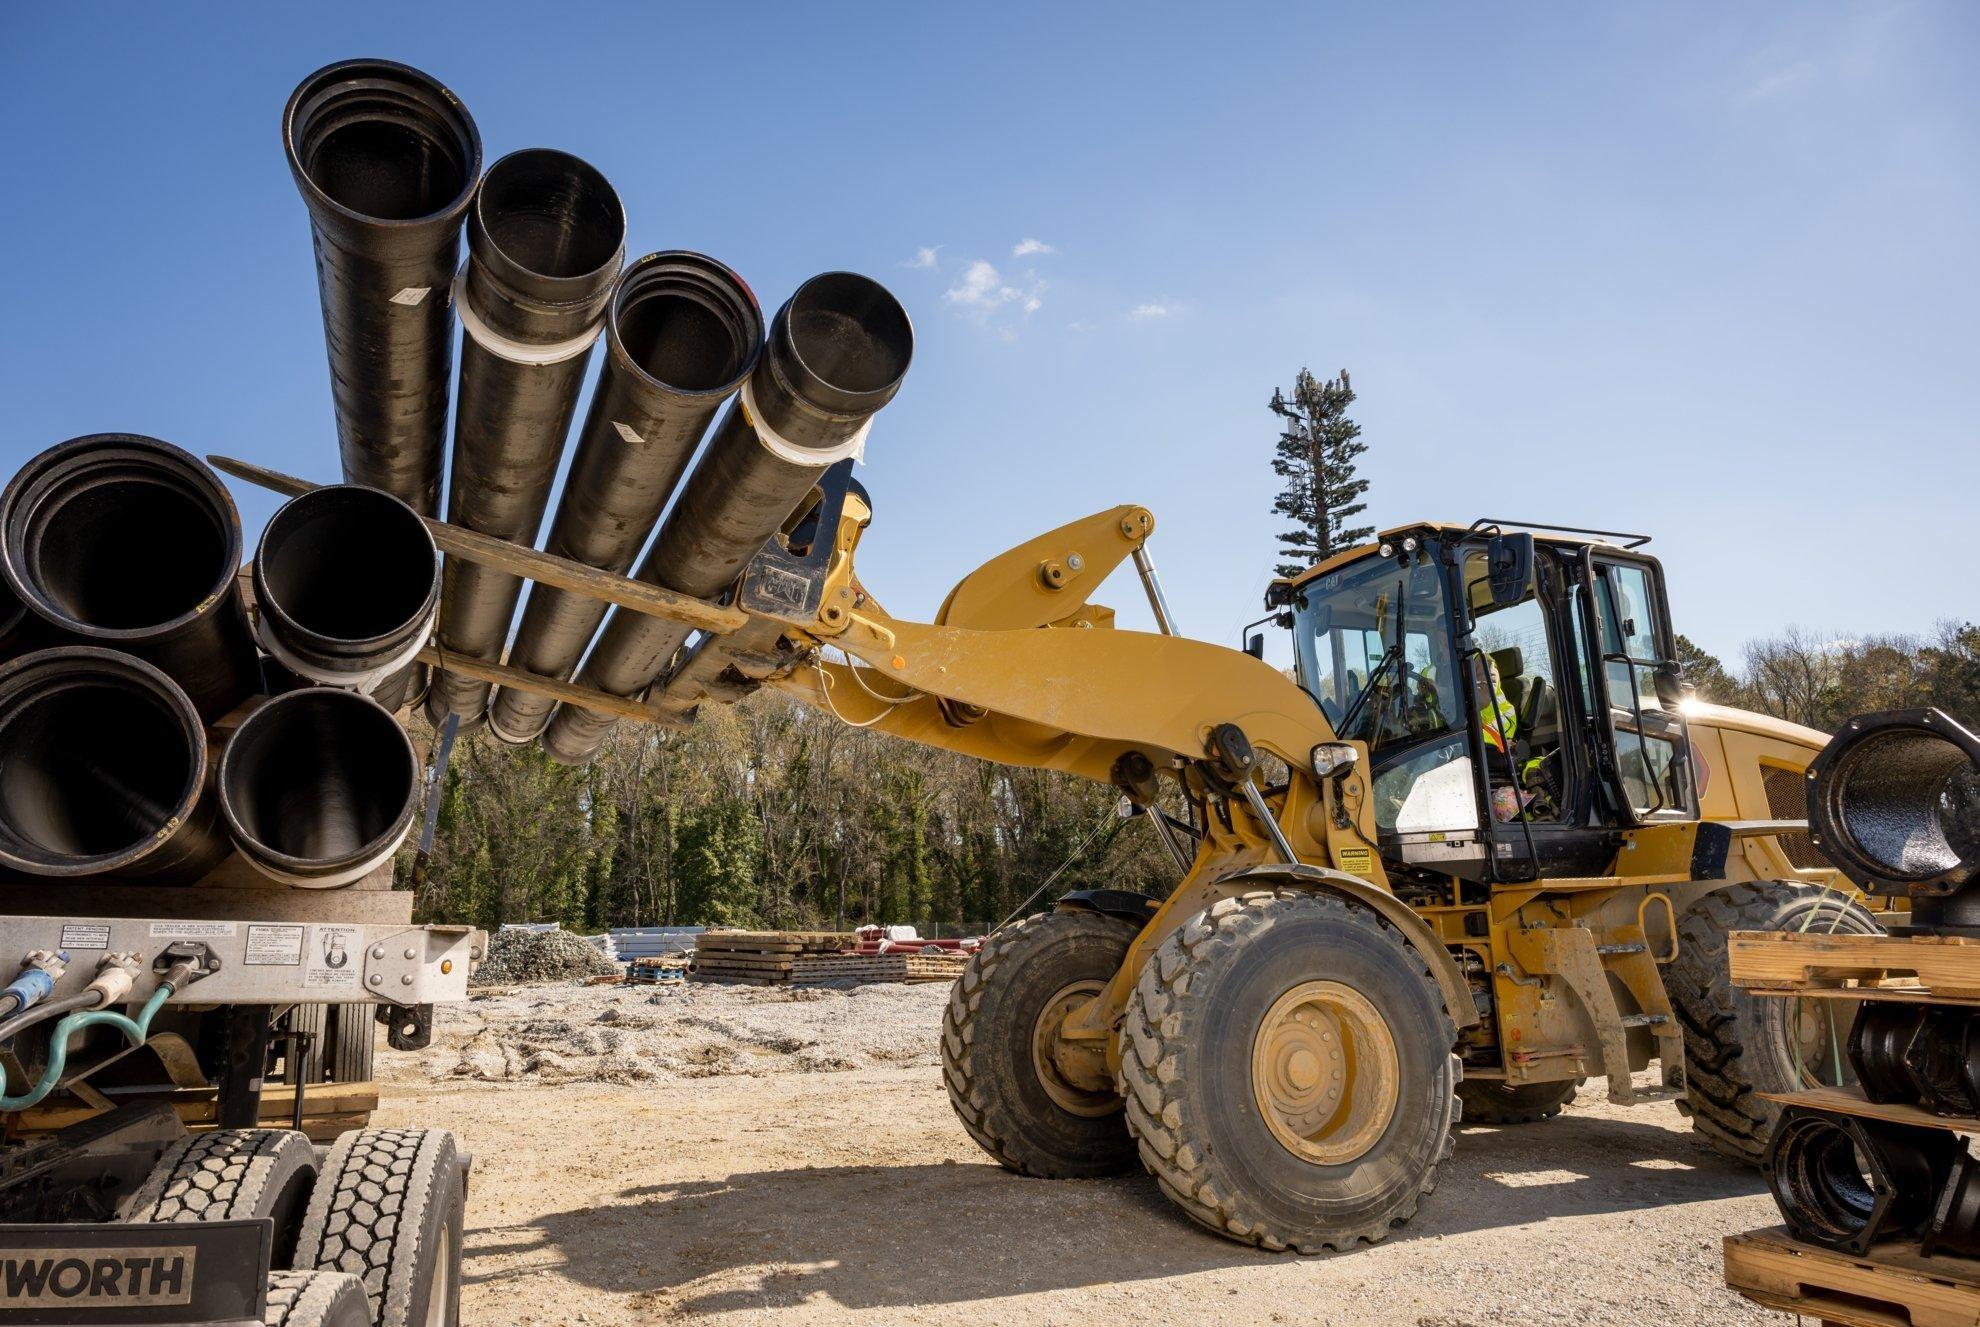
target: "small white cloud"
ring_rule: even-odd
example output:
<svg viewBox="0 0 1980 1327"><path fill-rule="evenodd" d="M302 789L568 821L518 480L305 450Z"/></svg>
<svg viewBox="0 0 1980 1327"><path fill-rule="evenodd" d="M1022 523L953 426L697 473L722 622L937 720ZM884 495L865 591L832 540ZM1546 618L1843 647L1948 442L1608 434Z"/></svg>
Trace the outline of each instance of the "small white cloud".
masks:
<svg viewBox="0 0 1980 1327"><path fill-rule="evenodd" d="M1740 95L1740 100L1749 103L1765 100L1791 91L1811 81L1820 71L1813 61L1801 60L1766 73L1746 87Z"/></svg>
<svg viewBox="0 0 1980 1327"><path fill-rule="evenodd" d="M934 269L937 265L937 258L939 246L922 246L917 249L915 256L911 259L905 261L900 265L913 269Z"/></svg>
<svg viewBox="0 0 1980 1327"><path fill-rule="evenodd" d="M960 282L946 291L945 298L948 302L970 308L989 309L1018 298L1019 292L1003 282L1002 276L992 263L981 259L970 262Z"/></svg>
<svg viewBox="0 0 1980 1327"><path fill-rule="evenodd" d="M1037 312L1042 306L1042 300L1035 294L1026 296L1023 306L1024 311L1027 315Z"/></svg>
<svg viewBox="0 0 1980 1327"><path fill-rule="evenodd" d="M1181 305L1169 302L1145 302L1132 309L1127 316L1131 319L1141 321L1161 319L1173 316L1181 312Z"/></svg>
<svg viewBox="0 0 1980 1327"><path fill-rule="evenodd" d="M1076 320L1066 325L1066 330L1075 333L1085 333L1095 330L1095 324L1085 320Z"/></svg>
<svg viewBox="0 0 1980 1327"><path fill-rule="evenodd" d="M1052 255L1058 252L1055 246L1034 238L1027 237L1019 242L1012 250L1013 257L1023 257L1035 255Z"/></svg>

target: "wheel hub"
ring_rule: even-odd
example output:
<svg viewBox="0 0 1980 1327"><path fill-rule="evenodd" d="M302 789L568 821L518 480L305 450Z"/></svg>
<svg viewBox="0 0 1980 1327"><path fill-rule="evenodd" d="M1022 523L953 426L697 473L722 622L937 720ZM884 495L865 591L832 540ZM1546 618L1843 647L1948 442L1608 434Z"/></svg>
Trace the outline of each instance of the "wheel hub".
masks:
<svg viewBox="0 0 1980 1327"><path fill-rule="evenodd" d="M1343 1165L1363 1155L1382 1136L1395 1112L1400 1093L1400 1065L1393 1035L1377 1007L1358 991L1337 981L1305 982L1280 995L1261 1022L1253 1047L1252 1074L1255 1102L1275 1138L1294 1155L1318 1164Z"/></svg>
<svg viewBox="0 0 1980 1327"><path fill-rule="evenodd" d="M1089 1062L1097 1054L1104 1070L1104 1041L1091 1049L1061 1040L1058 1032L1069 1016L1099 995L1107 983L1097 979L1087 979L1066 985L1045 1002L1034 1024L1032 1040L1032 1063L1038 1081L1055 1104L1070 1113L1090 1118L1108 1115L1123 1108L1121 1098L1109 1088L1095 1089L1082 1085L1093 1077Z"/></svg>

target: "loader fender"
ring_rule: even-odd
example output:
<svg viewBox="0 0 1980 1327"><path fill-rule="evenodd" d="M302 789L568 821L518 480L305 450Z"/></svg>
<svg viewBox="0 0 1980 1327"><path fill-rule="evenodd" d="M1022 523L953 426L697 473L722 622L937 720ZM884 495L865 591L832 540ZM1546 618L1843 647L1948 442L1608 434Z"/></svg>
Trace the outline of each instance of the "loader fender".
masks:
<svg viewBox="0 0 1980 1327"><path fill-rule="evenodd" d="M1093 912L1122 919L1134 923L1137 927L1145 926L1160 908L1160 901L1147 895L1131 891L1101 888L1073 891L1058 899L1055 906L1060 910Z"/></svg>
<svg viewBox="0 0 1980 1327"><path fill-rule="evenodd" d="M1412 908L1393 895L1362 878L1334 870L1304 865L1273 864L1247 868L1219 878L1212 886L1218 894L1234 894L1261 887L1278 886L1334 895L1368 907L1393 925L1426 962L1437 981L1449 1016L1459 1029L1478 1023L1480 1017L1471 990L1450 953Z"/></svg>

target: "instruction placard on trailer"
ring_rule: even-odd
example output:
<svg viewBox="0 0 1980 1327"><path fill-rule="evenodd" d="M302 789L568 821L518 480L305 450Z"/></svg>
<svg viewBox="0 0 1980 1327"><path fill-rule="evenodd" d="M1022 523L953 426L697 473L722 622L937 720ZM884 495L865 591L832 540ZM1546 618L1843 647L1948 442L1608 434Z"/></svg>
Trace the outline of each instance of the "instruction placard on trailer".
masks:
<svg viewBox="0 0 1980 1327"><path fill-rule="evenodd" d="M364 944L363 926L354 925L318 924L310 926L304 954L305 962L303 978L304 986L321 989L352 988L358 987Z"/></svg>
<svg viewBox="0 0 1980 1327"><path fill-rule="evenodd" d="M248 966L302 966L307 927L300 924L250 924L247 929L243 961Z"/></svg>

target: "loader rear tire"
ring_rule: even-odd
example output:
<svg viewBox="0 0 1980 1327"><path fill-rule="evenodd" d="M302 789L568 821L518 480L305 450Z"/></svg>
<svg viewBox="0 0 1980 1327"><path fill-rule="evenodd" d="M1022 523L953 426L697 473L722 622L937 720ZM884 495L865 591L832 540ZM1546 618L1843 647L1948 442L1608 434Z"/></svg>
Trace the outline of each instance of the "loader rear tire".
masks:
<svg viewBox="0 0 1980 1327"><path fill-rule="evenodd" d="M264 1327L370 1327L372 1319L362 1283L355 1277L345 1273L317 1271L310 1272L276 1271L270 1275L263 1319Z"/></svg>
<svg viewBox="0 0 1980 1327"><path fill-rule="evenodd" d="M1571 1080L1510 1085L1498 1080L1467 1080L1459 1083L1456 1094L1462 1106L1463 1122L1475 1124L1513 1125L1537 1122L1559 1115L1567 1103L1575 1097L1580 1080Z"/></svg>
<svg viewBox="0 0 1980 1327"><path fill-rule="evenodd" d="M1140 1156L1168 1196L1197 1222L1221 1235L1267 1249L1312 1253L1380 1241L1414 1214L1423 1195L1433 1192L1437 1166L1452 1153L1459 1076L1454 1027L1429 968L1403 936L1371 910L1333 896L1281 889L1217 901L1166 939L1142 971L1127 1008L1121 1076Z"/></svg>
<svg viewBox="0 0 1980 1327"><path fill-rule="evenodd" d="M1879 935L1882 929L1870 913L1845 895L1825 886L1798 882L1772 881L1729 885L1706 894L1679 916L1677 958L1665 970L1667 992L1684 1031L1686 1103L1696 1131L1720 1154L1758 1167L1782 1108L1759 1097L1762 1092L1789 1092L1823 1083L1850 1081L1843 1053L1855 1002L1754 996L1731 985L1728 963L1728 935L1735 930ZM1822 1065L1811 1064L1810 1037L1822 1043Z"/></svg>
<svg viewBox="0 0 1980 1327"><path fill-rule="evenodd" d="M942 1057L945 1083L953 1107L969 1135L1000 1164L1021 1174L1046 1178L1087 1178L1117 1173L1133 1167L1136 1147L1126 1128L1118 1093L1085 1091L1059 1077L1047 1052L1056 1023L1087 997L1097 994L1122 966L1138 928L1124 919L1083 911L1054 911L1033 916L990 935L954 985L943 1018Z"/></svg>

